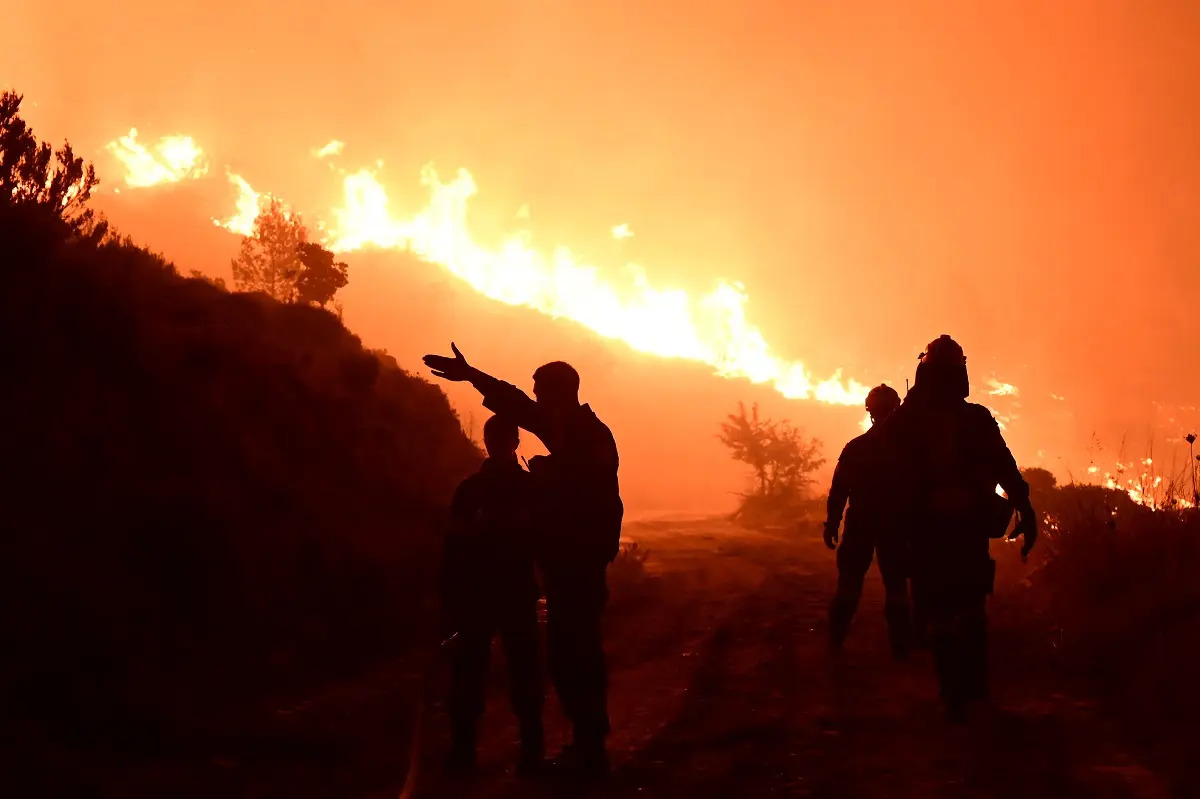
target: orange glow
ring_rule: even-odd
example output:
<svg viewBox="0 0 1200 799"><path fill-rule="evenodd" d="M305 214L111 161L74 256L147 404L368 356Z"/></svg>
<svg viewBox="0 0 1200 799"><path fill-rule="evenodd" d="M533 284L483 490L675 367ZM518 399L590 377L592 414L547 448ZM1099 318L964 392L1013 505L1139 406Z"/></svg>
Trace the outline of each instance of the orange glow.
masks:
<svg viewBox="0 0 1200 799"><path fill-rule="evenodd" d="M1020 464L1100 481L1120 443L1142 454L1149 437L1171 442L1183 429L1200 429L1200 372L1193 364L1200 280L1190 187L1200 185L1197 4L1039 3L1037 21L1005 4L870 1L855 13L837 13L825 4L781 3L768 14L746 14L736 4L689 4L684 26L677 8L630 15L619 3L564 3L514 14L489 3L347 4L333 15L301 2L283 26L270 4L247 4L198 15L187 5L133 0L120 16L71 0L50 16L29 0L16 0L3 78L25 95L28 120L46 141L69 140L80 155L96 159L102 183L94 204L123 231L197 269L227 273L229 256L211 219L247 231L224 167L302 209L314 235L343 194L337 166L370 168L387 191L391 216L410 216L426 204L415 177L424 160L437 163L447 184L467 165L481 191L469 201L473 242L487 249L522 227L550 266L560 242L623 293L631 282L622 263L640 263L655 289L680 288L695 302L723 279L741 281L751 298L742 308L778 360L801 359L815 385L834 373L903 390L917 353L940 332L954 335L969 358L974 397L1008 417L1004 434ZM667 427L635 398L637 391L698 393L692 418L671 420L683 473L676 481L646 467L645 495L677 504L730 488L707 478L726 456L705 425L735 398L780 397L769 385L704 379L714 367L676 362L634 384L624 347L611 340L576 354L526 331L552 329L535 319L495 336L483 314L462 315L454 299L471 288L456 279L425 309L499 372L525 375L528 358L572 355L584 370L589 393L628 440ZM401 274L403 257L354 254L345 319L364 340L411 358L431 345L432 327L398 312L428 272ZM205 149L210 174L155 197L128 197L123 168L102 147L137 123L139 143L150 150L162 133L190 132ZM809 405L771 411L802 423L832 449L858 431L861 408ZM629 449L629 469L658 460L648 445L645 458ZM786 370L767 364L765 379L774 383ZM495 313L520 320L527 315L507 306ZM375 155L388 154L388 171L376 170ZM478 409L465 394L460 411ZM1159 449L1156 462L1180 454Z"/></svg>
<svg viewBox="0 0 1200 799"><path fill-rule="evenodd" d="M313 156L317 158L323 158L341 154L344 149L344 142L337 140L332 140L325 145L312 151Z"/></svg>
<svg viewBox="0 0 1200 799"><path fill-rule="evenodd" d="M105 147L125 168L125 185L132 188L139 188L203 177L209 170L203 151L195 142L191 136L177 135L164 136L155 144L148 147L137 141L137 128L131 128L128 134L108 143Z"/></svg>
<svg viewBox="0 0 1200 799"><path fill-rule="evenodd" d="M1134 502L1152 509L1186 509L1194 507L1194 503L1183 495L1190 496L1190 488L1184 489L1185 480L1178 479L1172 480L1154 472L1154 460L1148 457L1141 460L1140 465L1144 468L1137 474L1127 477L1127 470L1136 464L1116 462L1115 473L1104 472L1102 485L1109 489L1123 492ZM1089 474L1095 474L1099 470L1093 466L1088 469Z"/></svg>
<svg viewBox="0 0 1200 799"><path fill-rule="evenodd" d="M427 206L409 219L392 215L387 192L368 168L344 176L342 205L332 210L333 225L324 228L327 246L340 253L370 248L409 250L424 260L440 265L489 298L512 305L528 306L552 317L571 319L606 337L621 340L639 352L706 363L721 376L768 383L788 399L811 399L833 405L861 405L869 389L858 381L843 378L840 369L824 380L816 378L802 362L780 357L745 315L746 291L740 282L722 280L708 293L696 297L683 289L655 287L641 265L626 264L629 279L620 285L602 275L597 267L581 262L564 246L549 254L533 248L525 232L512 233L499 247L489 248L475 241L467 221L468 201L478 191L469 171L460 168L452 180L443 181L430 164L421 171L421 182L431 194ZM207 173L202 151L189 136L167 136L156 145L157 157L135 141L136 129L108 146L126 168L126 184L137 188ZM213 223L238 235L250 235L264 196L239 175L227 171L228 180L239 190L234 213ZM311 152L318 159L340 154L345 144L337 139ZM626 223L612 227L612 235L620 241L634 235Z"/></svg>
<svg viewBox="0 0 1200 799"><path fill-rule="evenodd" d="M990 406L986 406L993 416L997 424L1002 431L1007 429L1009 425L1016 416L1003 414Z"/></svg>
<svg viewBox="0 0 1200 799"><path fill-rule="evenodd" d="M387 192L369 169L345 176L343 205L333 210L333 222L328 231L328 246L338 253L368 248L405 249L448 270L491 299L532 308L553 317L571 319L603 336L621 340L642 353L704 362L723 376L747 378L756 383L770 383L785 397L842 405L861 405L869 389L858 381L844 379L840 371L820 381L800 361L788 361L774 352L758 328L745 318L746 291L740 283L721 280L712 291L697 297L684 290L655 287L641 265L627 264L630 279L622 286L601 275L597 267L581 262L564 246L548 254L531 246L527 233L513 233L499 247L487 247L475 241L467 221L468 201L478 190L469 171L460 168L453 179L444 182L430 165L421 170L421 183L431 192L427 206L409 219L392 215Z"/></svg>
<svg viewBox="0 0 1200 799"><path fill-rule="evenodd" d="M1001 382L993 378L986 381L990 388L989 394L993 396L1015 396L1019 394L1018 389L1012 384Z"/></svg>

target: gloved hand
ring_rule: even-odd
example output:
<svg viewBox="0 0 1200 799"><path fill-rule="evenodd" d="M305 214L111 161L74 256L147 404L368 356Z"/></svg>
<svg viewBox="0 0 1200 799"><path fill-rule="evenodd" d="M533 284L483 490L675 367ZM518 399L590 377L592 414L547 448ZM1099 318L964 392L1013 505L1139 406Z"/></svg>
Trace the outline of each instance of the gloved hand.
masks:
<svg viewBox="0 0 1200 799"><path fill-rule="evenodd" d="M1007 539L1011 541L1023 536L1023 544L1021 550L1021 556L1023 561L1027 559L1035 544L1038 536L1038 527L1037 514L1031 506L1027 506L1018 510L1018 521Z"/></svg>
<svg viewBox="0 0 1200 799"><path fill-rule="evenodd" d="M824 526L823 538L824 542L828 549L836 551L839 538L839 524L827 521Z"/></svg>

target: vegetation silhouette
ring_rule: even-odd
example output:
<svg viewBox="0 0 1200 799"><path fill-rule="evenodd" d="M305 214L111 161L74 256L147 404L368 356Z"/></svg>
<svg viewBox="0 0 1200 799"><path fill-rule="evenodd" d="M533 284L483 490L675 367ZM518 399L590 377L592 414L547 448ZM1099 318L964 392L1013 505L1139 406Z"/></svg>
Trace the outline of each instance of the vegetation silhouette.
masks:
<svg viewBox="0 0 1200 799"><path fill-rule="evenodd" d="M0 296L0 327L11 384L0 396L0 411L9 422L8 450L21 463L0 486L5 548L0 564L0 633L9 652L0 668L0 692L7 719L24 719L60 742L119 746L121 751L161 745L163 736L203 728L215 718L272 714L275 699L310 689L404 648L426 632L442 517L456 483L482 461L440 389L398 367L386 353L367 350L329 311L254 294L230 294L207 280L183 277L164 259L97 225L83 203L96 180L66 144L54 165L14 112L16 100L5 94L0 222L5 290Z"/></svg>
<svg viewBox="0 0 1200 799"><path fill-rule="evenodd" d="M822 444L818 439L807 437L787 420L777 421L760 417L757 404L753 405L748 414L744 404L739 403L738 414L730 414L722 424L719 439L731 452L732 457L750 467L753 473L752 489L742 494L734 519L750 527L792 524L799 517L810 517L820 509L812 494L816 473L827 460L820 455Z"/></svg>
<svg viewBox="0 0 1200 799"><path fill-rule="evenodd" d="M48 213L61 220L77 235L86 234L95 240L103 239L108 226L86 205L93 191L99 184L93 165L76 156L68 142L55 152L49 143L40 142L19 114L23 96L7 90L0 94L0 203L17 208L34 208Z"/></svg>
<svg viewBox="0 0 1200 799"><path fill-rule="evenodd" d="M1161 494L1135 502L1126 490L1075 483L1060 485L1046 469L1028 469L1024 472L1035 504L1045 521L1040 557L1034 563L1024 598L1034 628L1052 648L1057 665L1067 677L1102 699L1154 763L1177 778L1176 795L1195 795L1200 789L1200 770L1195 761L1195 720L1200 713L1200 684L1195 679L1194 663L1200 654L1200 535L1200 511L1172 502L1170 480L1160 482Z"/></svg>
<svg viewBox="0 0 1200 799"><path fill-rule="evenodd" d="M43 745L52 753L27 759L41 781L91 782L89 795L208 795L192 781L221 773L242 788L322 774L319 760L292 750L246 777L201 744L176 761L163 755L173 743L212 729L253 738L284 696L309 695L426 637L435 621L430 598L443 515L455 486L482 462L440 390L363 345L331 313L311 305L282 303L260 292L231 294L206 278L180 276L169 262L121 237L87 207L95 172L66 145L56 153L36 140L18 116L20 96L7 92L0 103L0 333L8 379L0 404L7 421L9 466L1 484L0 632L7 646L0 670L6 762ZM689 528L662 523L651 579L644 548L627 543L608 571L619 633L611 636L624 717L654 728L635 752L629 796L649 785L772 789L789 763L811 786L835 792L855 780L898 785L917 747L947 742L920 721L874 713L874 704L903 699L908 684L865 669L855 678L890 692L847 698L817 679L809 626L819 608L810 577L794 571L804 553L778 542L700 552L712 529L693 521L689 548L670 553ZM1072 692L1025 724L1013 710L998 751L1011 757L986 774L988 796L1047 772L1044 784L1090 768L1061 737L1053 709L1099 700L1105 714L1139 756L1171 777L1171 795L1200 795L1194 722L1200 711L1200 685L1193 676L1200 628L1200 512L1179 501L1195 494L1193 453L1179 492L1136 503L1125 489L1059 483L1045 470L1023 471L1044 525L1027 577L1007 587L994 630L1006 638L1005 678ZM402 749L359 746L350 758L329 757L336 781L367 772L396 776ZM340 756L360 743L342 729L320 729ZM288 795L365 795L316 781ZM995 543L991 550L1005 568L1018 561L1017 548ZM349 681L372 699L396 687ZM9 791L5 795L80 795L79 790ZM136 761L127 774L100 769L121 758ZM384 739L391 728L377 722L361 738ZM856 735L828 735L848 718ZM12 763L3 762L0 779L12 784Z"/></svg>
<svg viewBox="0 0 1200 799"><path fill-rule="evenodd" d="M231 263L236 290L245 292L260 291L281 302L319 305L324 307L333 300L334 293L348 283L348 265L342 262L336 262L334 254L317 243L309 240L309 234L300 216L285 209L279 200L271 197L263 206L254 221L251 235L243 237L238 255Z"/></svg>

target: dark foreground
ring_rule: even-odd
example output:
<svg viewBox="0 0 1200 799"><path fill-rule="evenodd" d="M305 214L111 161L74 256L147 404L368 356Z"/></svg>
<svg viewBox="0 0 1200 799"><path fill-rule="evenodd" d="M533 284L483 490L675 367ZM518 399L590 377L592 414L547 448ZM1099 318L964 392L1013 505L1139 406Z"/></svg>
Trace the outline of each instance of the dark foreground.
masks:
<svg viewBox="0 0 1200 799"><path fill-rule="evenodd" d="M645 576L614 575L614 600L609 619L613 776L607 787L586 792L547 780L518 780L511 771L515 733L498 676L482 735L481 772L474 779L449 779L440 774L446 723L436 698L445 673L434 669L416 796L535 796L1062 797L1171 797L1167 781L1140 762L1106 714L1079 687L1060 684L1049 645L1021 628L1017 602L1021 567L1006 546L993 609L994 706L966 727L949 727L941 716L927 654L897 666L887 655L878 581L874 571L845 651L835 659L826 652L824 612L834 581L833 558L813 537L802 542L739 530L718 522L629 524L626 534L650 552ZM176 741L156 753L109 752L83 758L64 749L38 765L55 795L131 797L396 797L405 783L420 663L408 660L381 665L356 679L276 711L274 721L257 731ZM548 703L549 749L555 751L563 733L553 699Z"/></svg>

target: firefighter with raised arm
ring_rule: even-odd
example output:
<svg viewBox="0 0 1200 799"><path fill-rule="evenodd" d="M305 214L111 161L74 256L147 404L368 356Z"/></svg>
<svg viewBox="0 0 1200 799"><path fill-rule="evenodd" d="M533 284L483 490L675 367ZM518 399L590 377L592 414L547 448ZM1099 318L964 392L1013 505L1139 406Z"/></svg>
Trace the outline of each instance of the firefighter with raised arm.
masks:
<svg viewBox="0 0 1200 799"><path fill-rule="evenodd" d="M550 454L530 459L534 490L535 555L545 581L547 605L547 644L550 672L560 703L573 726L573 740L555 762L582 777L603 777L609 769L605 741L610 730L607 709L607 676L601 632L601 615L607 600L606 568L618 553L623 507L619 492L617 447L612 433L588 405L579 403L579 374L565 362L546 363L533 373L533 399L516 387L471 367L453 343L453 356L426 355L424 361L439 378L470 382L483 396L484 406L510 419L539 438Z"/></svg>

